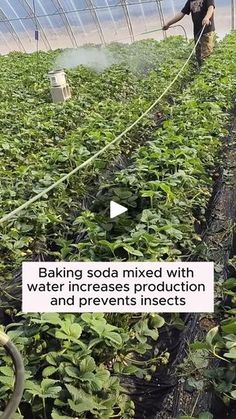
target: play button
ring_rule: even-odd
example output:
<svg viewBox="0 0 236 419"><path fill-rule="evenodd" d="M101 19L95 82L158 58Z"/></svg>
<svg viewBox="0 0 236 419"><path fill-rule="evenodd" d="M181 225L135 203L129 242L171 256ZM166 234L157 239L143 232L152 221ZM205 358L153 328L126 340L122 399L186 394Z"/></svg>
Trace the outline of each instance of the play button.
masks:
<svg viewBox="0 0 236 419"><path fill-rule="evenodd" d="M127 208L113 201L110 201L110 217L111 219L116 217L124 213L128 210Z"/></svg>

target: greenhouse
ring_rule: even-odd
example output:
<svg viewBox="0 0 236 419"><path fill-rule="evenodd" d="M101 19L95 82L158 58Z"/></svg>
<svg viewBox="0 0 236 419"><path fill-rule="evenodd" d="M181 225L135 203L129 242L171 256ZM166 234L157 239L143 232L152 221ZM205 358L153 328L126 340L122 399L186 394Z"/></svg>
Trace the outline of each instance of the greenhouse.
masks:
<svg viewBox="0 0 236 419"><path fill-rule="evenodd" d="M232 419L236 417L236 62L236 0L0 0L0 316L0 419Z"/></svg>

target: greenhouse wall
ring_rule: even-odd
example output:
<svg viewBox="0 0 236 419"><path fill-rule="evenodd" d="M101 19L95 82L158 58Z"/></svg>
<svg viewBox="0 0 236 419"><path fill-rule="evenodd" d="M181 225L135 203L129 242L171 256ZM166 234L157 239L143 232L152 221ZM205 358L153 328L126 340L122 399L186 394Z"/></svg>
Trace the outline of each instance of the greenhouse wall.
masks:
<svg viewBox="0 0 236 419"><path fill-rule="evenodd" d="M192 37L192 21L186 16L181 22L184 28L180 26L170 29L166 34L161 31L146 34L142 33L161 28L163 21L167 20L183 7L185 0L0 0L0 54L6 54L11 51L33 52L38 49L43 50L77 47L89 43L104 44L116 41L126 43L150 37L161 39L165 36L180 34L184 35L185 29L188 37ZM235 0L216 0L216 23L218 36L223 37L225 33L230 31L235 21ZM35 36L35 31L39 34Z"/></svg>

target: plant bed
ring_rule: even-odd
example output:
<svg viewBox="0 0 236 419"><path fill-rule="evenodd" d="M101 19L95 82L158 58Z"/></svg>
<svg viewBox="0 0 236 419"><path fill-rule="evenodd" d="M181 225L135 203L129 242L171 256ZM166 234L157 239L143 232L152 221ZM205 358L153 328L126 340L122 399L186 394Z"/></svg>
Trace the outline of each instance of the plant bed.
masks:
<svg viewBox="0 0 236 419"><path fill-rule="evenodd" d="M235 402L230 397L230 392L234 391L236 383L236 374L231 376L227 383L227 375L235 370L234 358L223 359L220 353L221 347L214 349L220 356L214 355L213 346L214 331L225 317L227 324L233 324L233 317L226 314L230 307L233 315L235 302L229 301L228 293L233 299L236 280L234 287L230 286L231 276L235 276L235 270L229 260L235 256L235 232L234 227L236 219L236 167L235 163L236 153L236 121L234 117L229 133L223 144L222 174L216 185L211 203L207 227L202 236L204 247L198 256L198 260L207 260L214 261L215 265L216 293L216 312L213 316L195 315L195 324L191 324L191 331L187 333L185 346L187 353L181 348L175 360L176 372L180 377L171 397L165 401L165 412L161 412L158 417L166 417L166 410L169 410L169 419L175 418L180 414L195 418L204 411L212 412L214 419L220 419L223 415L227 417L235 417ZM222 371L222 375L211 381L204 373L204 369L210 370L212 377L217 370ZM236 341L236 331L232 325L231 336ZM201 362L200 355L202 350L207 352ZM198 365L191 360L198 357ZM209 334L206 339L208 347L205 343L205 334ZM228 333L222 332L226 338ZM178 368L178 364L182 364L182 368ZM218 401L216 396L221 397Z"/></svg>
<svg viewBox="0 0 236 419"><path fill-rule="evenodd" d="M138 53L152 51L152 60L145 72L136 65L135 74L130 71L128 66L115 65L100 75L83 67L69 72L69 77L74 88L73 100L61 105L48 103L45 93L48 83L45 74L55 58L55 54L41 54L37 80L30 85L28 78L32 81L35 76L36 56L26 57L21 54L13 54L8 57L1 58L3 65L2 83L4 88L3 110L0 117L4 131L0 142L4 159L3 173L1 177L1 215L5 214L29 199L96 152L115 138L125 128L140 115L165 88L182 65L189 51L189 46L178 37L163 43L152 41L141 42L126 48L121 54L126 63L129 54L138 57ZM1 274L3 282L12 278L13 269L19 267L23 260L38 257L60 259L66 258L67 237L69 242L70 231L77 230L73 225L73 221L81 210L79 204L100 175L120 153L126 154L132 144L138 144L156 123L151 116L142 121L119 146L111 148L109 153L99 159L85 171L79 173L42 200L33 204L29 209L22 212L17 219L13 219L3 225L1 232ZM164 108L166 102L174 92L181 90L183 82L181 79L160 106ZM5 75L8 67L12 77L7 84ZM22 76L16 88L15 79L19 71ZM186 79L193 74L190 68L185 73ZM167 51L165 63L162 56L164 49ZM10 110L14 101L14 110ZM55 252L55 246L60 249ZM21 66L24 59L25 65Z"/></svg>
<svg viewBox="0 0 236 419"><path fill-rule="evenodd" d="M130 198L136 196L136 202L131 201L130 205L133 210L129 219L115 222L107 232L105 237L99 237L99 228L95 229L95 225L104 225L105 221L100 213L92 212L85 213L78 221L88 227L86 239L77 244L78 253L70 259L86 256L90 243L94 243L91 256L94 260L120 258L132 260L138 257L145 260L166 260L165 254L169 252L171 259L187 255L196 259L200 253L203 259L210 256L202 253L202 248L210 247L210 243L202 241L200 247L196 241L194 228L195 220L192 214L197 207L206 210L213 184L214 167L216 162L215 157L221 146L221 141L227 132L227 126L230 115L229 111L233 103L235 92L235 65L231 58L235 45L234 35L230 35L224 42L207 64L195 81L184 93L182 101L178 100L176 105L171 114L173 120L164 124L163 128L157 132L157 139L140 148L134 155L132 165L126 169L116 174L115 180L102 186L101 190L106 192L101 197L108 202L113 195L117 193L121 203L127 203L130 197L125 194L131 190ZM162 393L156 378L149 387L145 385L143 390L141 382L133 381L133 394L137 409L137 418L144 417L150 417L150 406L155 398L157 411L162 405L162 396L159 400L156 394ZM173 203L179 218L179 222L171 226L174 235L171 240L167 241L168 229L162 229L161 246L164 239L174 247L164 249L165 253L158 254L158 243L155 238L157 231L154 227L162 221L167 217L155 217L156 210L161 208L164 214L173 213ZM171 176L176 171L184 170L187 177L186 166L191 174L192 184L185 183L181 193L180 206L186 201L184 218L182 208L178 207L178 202L173 195L172 189L178 185L170 182ZM183 353L184 338L190 336L194 337L199 325L202 337L207 331L204 318L198 323L198 316L192 315L183 334L179 354ZM187 151L194 153L195 160L190 160L189 167L184 159L175 163L174 158L178 149L178 140L183 148L188 143ZM149 237L151 245L155 243L153 253L149 253L152 247L148 249L144 237ZM162 187L158 196L158 190L154 188L155 182ZM219 84L219 67L221 69L222 85ZM144 189L149 181L151 186L148 192ZM157 169L163 170L164 165L164 175L157 173ZM170 249L176 250L180 253L170 254ZM183 247L183 237L186 237L186 243ZM150 218L143 216L149 211ZM221 66L222 56L226 62ZM186 219L189 226L182 224ZM119 248L124 249L123 253L118 252ZM98 201L97 208L102 203ZM143 207L150 208L151 203L151 211ZM208 326L212 326L210 319ZM220 98L217 104L216 97ZM143 199L149 197L150 201ZM193 171L196 164L196 172Z"/></svg>
<svg viewBox="0 0 236 419"><path fill-rule="evenodd" d="M54 223L64 241L59 243L61 253L52 255L55 259L78 260L174 260L188 259L199 251L201 239L194 229L196 218L193 213L195 209L201 208L203 218L213 186L212 176L223 138L228 133L226 129L236 90L234 51L236 40L233 33L224 40L193 83L174 99L174 105L165 103L165 112L168 116L162 127L152 134L150 141L137 148L132 155L132 164L105 181L101 188L108 202L111 196L115 195L130 206L131 214L122 219L107 223L106 215L93 211L86 211L73 218L73 240L67 241L66 229L59 222ZM164 395L175 382L169 381L167 361L173 366L180 348L184 348L184 336L188 336L197 320L195 315L185 316L186 326L182 332L183 322L179 316L143 315L138 316L126 315L45 315L24 316L20 313L12 318L19 324L9 324L6 328L12 338L22 351L27 363L27 387L22 408L22 414L25 404L32 406L31 415L36 419L43 417L55 419L79 416L83 419L94 417L105 419L115 417L122 419L133 417L150 417L150 404L154 405L151 415L160 417ZM12 377L10 371L9 359L4 357L0 377L3 387L2 409L12 388ZM78 242L78 231L87 233ZM130 397L136 401L136 406L131 402ZM167 341L172 352L168 353ZM173 345L173 335L177 343Z"/></svg>
<svg viewBox="0 0 236 419"><path fill-rule="evenodd" d="M114 415L124 418L134 417L133 404L125 394L119 380L120 374L134 374L148 379L155 366L148 353L152 348L150 343L158 338L158 329L163 326L163 317L156 315L154 326L149 316L134 319L127 316L120 327L110 323L102 316L93 316L86 322L84 316L29 316L17 315L16 310L7 311L6 330L22 352L26 362L26 391L20 412L27 418L51 417L55 419L80 414L81 418L93 415L110 418ZM130 80L126 70L115 68L103 76L104 92L109 88L109 97L100 103L92 98L90 92L78 97L83 104L69 103L55 107L46 102L50 100L45 95L40 103L36 102L40 96L40 76L28 94L26 87L28 80L26 68L22 68L22 86L17 85L17 93L13 88L13 96L8 92L9 100L4 104L11 107L11 100L16 101L15 117L19 134L8 119L14 116L7 111L1 115L6 131L1 143L5 152L6 164L2 181L3 203L2 214L29 197L29 192L36 192L50 183L55 170L61 173L79 163L76 156L79 151L83 159L104 145L104 138L108 142L147 107L166 86L186 59L189 49L181 40L165 41L165 48L169 47L169 55L165 54L165 63L158 68L159 74L146 68L143 76ZM93 170L81 175L78 186L78 177L71 182L69 192L63 188L54 194L50 200L40 203L3 226L1 249L4 256L2 263L2 299L13 307L20 302L14 299L20 294L19 276L15 276L11 290L14 295L10 297L10 282L13 270L26 258L66 258L69 225L78 212L78 196L82 197L115 156L122 152L121 148L112 151L107 158L97 162ZM2 409L12 389L12 372L8 357L2 356L1 373ZM152 116L145 119L141 125L124 143L127 148L131 142L137 139L137 145L144 132L146 136L157 121ZM16 62L18 71L22 55L13 55L6 59L5 65ZM185 74L185 81L181 80L175 89L179 92L193 74L190 68ZM155 363L161 365L167 361L167 353L155 354ZM76 361L72 356L83 348L79 357L84 369L80 365L75 378ZM60 255L49 243L55 243L55 229ZM30 68L32 82L36 62L32 60ZM176 51L178 41L180 58L174 57L171 48ZM40 110L31 117L32 106L37 104ZM84 350L92 342L95 347L91 352ZM45 111L49 112L47 121L41 120ZM86 71L82 68L79 77L86 77ZM41 86L41 93L45 91L46 79ZM59 219L62 214L66 219L66 225ZM72 71L68 77L75 80L76 76ZM127 97L127 82L132 89ZM32 122L37 128L37 132L30 129ZM34 164L32 176L27 169ZM87 123L91 122L92 130L88 132ZM9 146L9 139L12 135L14 141ZM48 55L41 54L42 58L50 59ZM58 351L52 360L53 349ZM87 74L97 82L94 74ZM107 130L106 126L112 122L113 126ZM63 381L63 387L57 385L58 381ZM150 41L155 51L156 42ZM167 101L163 101L161 107L165 108ZM75 123L84 124L76 129ZM19 196L12 192L19 189ZM143 44L148 49L149 41ZM70 404L64 401L71 397ZM13 76L11 88L15 85ZM73 120L74 112L79 113ZM23 165L23 152L26 159ZM74 230L78 235L78 226ZM33 243L31 234L35 234ZM118 96L122 103L117 103ZM8 193L8 200L3 200Z"/></svg>

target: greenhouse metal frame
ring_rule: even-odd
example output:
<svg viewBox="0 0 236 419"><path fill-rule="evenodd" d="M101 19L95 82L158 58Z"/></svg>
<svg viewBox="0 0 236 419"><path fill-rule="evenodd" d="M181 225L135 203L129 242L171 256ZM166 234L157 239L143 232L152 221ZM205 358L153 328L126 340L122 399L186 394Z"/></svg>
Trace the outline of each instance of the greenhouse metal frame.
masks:
<svg viewBox="0 0 236 419"><path fill-rule="evenodd" d="M57 0L1 0L0 5L0 36L1 40L0 53L7 53L11 51L33 52L38 48L45 50L60 48L76 48L83 44L90 43L106 44L112 41L131 42L141 39L141 37L148 29L161 28L167 18L181 8L185 0ZM219 2L219 7L224 7L224 11L219 13L220 17L227 15L227 30L235 29L235 0L223 0ZM157 36L166 38L167 34L163 31L157 32ZM173 34L183 34L183 28L179 27ZM190 28L187 35L191 36Z"/></svg>

